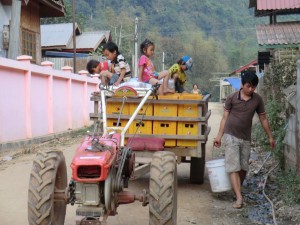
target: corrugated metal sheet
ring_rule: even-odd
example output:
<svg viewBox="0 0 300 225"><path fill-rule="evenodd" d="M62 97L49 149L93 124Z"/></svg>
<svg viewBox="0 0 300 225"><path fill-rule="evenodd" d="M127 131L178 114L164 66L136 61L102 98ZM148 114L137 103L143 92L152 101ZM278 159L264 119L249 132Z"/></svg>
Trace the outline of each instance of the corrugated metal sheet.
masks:
<svg viewBox="0 0 300 225"><path fill-rule="evenodd" d="M289 9L296 9L300 8L300 0L257 0L257 10L272 10Z"/></svg>
<svg viewBox="0 0 300 225"><path fill-rule="evenodd" d="M41 42L43 48L55 47L55 48L59 47L63 49L73 49L73 41L72 37L73 31L73 27L72 23L65 23L63 24L53 24L41 25ZM110 37L110 31L105 31L83 32L82 34L80 30L76 23L76 49L86 49L93 50L97 49L101 42L107 42Z"/></svg>
<svg viewBox="0 0 300 225"><path fill-rule="evenodd" d="M288 22L284 23L280 23L267 25L257 25L256 28L256 32L257 38L259 45L281 45L296 44L300 44L300 22Z"/></svg>
<svg viewBox="0 0 300 225"><path fill-rule="evenodd" d="M91 49L96 50L102 41L106 39L106 31L99 31L95 32L85 32L80 35L76 36L76 49ZM72 49L73 47L73 41L72 39L67 47L67 49Z"/></svg>
<svg viewBox="0 0 300 225"><path fill-rule="evenodd" d="M61 46L65 47L68 46L72 38L73 28L73 27L72 23L66 23L62 24L53 24L41 25L41 43L42 47ZM76 26L77 32L80 32L77 25Z"/></svg>

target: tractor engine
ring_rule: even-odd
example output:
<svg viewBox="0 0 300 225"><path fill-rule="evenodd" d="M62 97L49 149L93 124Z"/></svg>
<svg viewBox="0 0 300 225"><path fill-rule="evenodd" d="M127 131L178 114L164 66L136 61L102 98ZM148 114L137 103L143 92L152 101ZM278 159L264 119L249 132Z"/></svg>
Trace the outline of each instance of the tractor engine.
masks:
<svg viewBox="0 0 300 225"><path fill-rule="evenodd" d="M128 181L133 172L135 157L133 152L127 148L120 148L118 144L120 141L120 133L114 133L114 134L101 137L88 137L84 139L82 143L77 149L71 164L72 174L72 178L69 184L69 202L72 204L79 204L75 214L81 219L92 220L98 218L104 217L107 215L115 215L117 207L120 204L130 203L140 198L131 193L123 191L123 187L128 187Z"/></svg>

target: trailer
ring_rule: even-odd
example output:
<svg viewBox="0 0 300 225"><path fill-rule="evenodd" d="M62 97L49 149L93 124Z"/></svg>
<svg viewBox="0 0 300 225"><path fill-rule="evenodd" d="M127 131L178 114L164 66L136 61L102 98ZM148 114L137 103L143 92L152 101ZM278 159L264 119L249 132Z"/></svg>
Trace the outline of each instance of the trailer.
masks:
<svg viewBox="0 0 300 225"><path fill-rule="evenodd" d="M208 109L208 103L210 95L203 96L198 94L182 93L180 94L176 93L167 95L151 96L150 95L138 112L125 135L124 144L131 148L134 152L136 157L134 174L132 178L137 178L149 172L150 168L152 155L156 151L164 151L173 152L176 156L177 163L190 163L190 182L196 184L202 184L204 180L205 160L206 144L210 130L208 123L211 113ZM133 114L144 95L142 90L137 91L126 86L106 95L106 106L105 119L107 123L106 127L124 127L131 118L133 118ZM101 99L100 95L96 94L90 98L94 105L94 112L90 114L90 119L93 120L97 127L102 127L103 123L103 108L101 111ZM163 149L159 143L162 138L164 141ZM155 144L159 145L156 148Z"/></svg>

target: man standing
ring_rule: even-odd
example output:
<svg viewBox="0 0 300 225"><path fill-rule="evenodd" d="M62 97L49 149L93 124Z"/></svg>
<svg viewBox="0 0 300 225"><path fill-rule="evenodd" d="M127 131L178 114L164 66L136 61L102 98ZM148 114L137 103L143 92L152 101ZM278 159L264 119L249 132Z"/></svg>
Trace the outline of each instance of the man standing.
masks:
<svg viewBox="0 0 300 225"><path fill-rule="evenodd" d="M221 140L223 135L225 151L225 170L229 173L232 186L236 196L236 201L233 205L234 208L241 208L243 204L243 198L241 192L241 186L246 176L249 166L251 136L252 120L255 112L256 112L263 127L268 136L271 147L275 148L275 142L271 133L268 120L266 116L263 100L258 94L254 92L258 83L258 77L254 72L248 71L241 78L242 84L242 88L238 91L228 96L225 102L224 113L220 125L219 131L217 136L214 140L214 146L219 147L221 146Z"/></svg>

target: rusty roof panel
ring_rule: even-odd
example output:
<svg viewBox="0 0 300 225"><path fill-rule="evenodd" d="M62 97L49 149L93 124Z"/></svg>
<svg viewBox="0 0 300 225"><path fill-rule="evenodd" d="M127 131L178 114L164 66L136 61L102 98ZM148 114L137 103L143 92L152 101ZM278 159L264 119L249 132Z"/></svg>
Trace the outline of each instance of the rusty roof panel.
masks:
<svg viewBox="0 0 300 225"><path fill-rule="evenodd" d="M281 45L296 44L300 44L300 22L284 22L286 23L282 23L263 25L257 25L256 28L256 32L257 38L259 45Z"/></svg>
<svg viewBox="0 0 300 225"><path fill-rule="evenodd" d="M300 8L300 0L257 0L257 10L272 10L289 9L296 9Z"/></svg>

